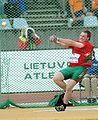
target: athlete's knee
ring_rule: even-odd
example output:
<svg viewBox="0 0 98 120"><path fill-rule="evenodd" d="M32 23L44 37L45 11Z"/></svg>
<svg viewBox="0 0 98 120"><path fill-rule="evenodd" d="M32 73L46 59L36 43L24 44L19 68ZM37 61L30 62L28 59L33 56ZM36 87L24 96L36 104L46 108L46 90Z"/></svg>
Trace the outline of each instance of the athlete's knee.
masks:
<svg viewBox="0 0 98 120"><path fill-rule="evenodd" d="M72 94L70 93L72 93L72 89L74 88L68 87L66 89L66 93Z"/></svg>
<svg viewBox="0 0 98 120"><path fill-rule="evenodd" d="M72 92L72 88L67 88L66 91L68 92Z"/></svg>
<svg viewBox="0 0 98 120"><path fill-rule="evenodd" d="M56 72L52 80L56 83L59 81L63 81L64 79L64 75L63 77L62 73L58 72L57 74Z"/></svg>
<svg viewBox="0 0 98 120"><path fill-rule="evenodd" d="M67 84L66 91L66 92L71 93L72 93L73 86L71 86Z"/></svg>

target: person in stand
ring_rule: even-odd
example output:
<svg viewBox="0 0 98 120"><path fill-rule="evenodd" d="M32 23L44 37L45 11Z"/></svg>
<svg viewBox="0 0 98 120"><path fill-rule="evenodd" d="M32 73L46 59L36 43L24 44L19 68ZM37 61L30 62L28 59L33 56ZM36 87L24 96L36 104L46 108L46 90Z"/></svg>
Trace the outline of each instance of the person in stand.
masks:
<svg viewBox="0 0 98 120"><path fill-rule="evenodd" d="M7 0L7 1L4 5L4 12L9 20L11 26L13 29L14 22L14 18L21 18L21 16L26 10L26 5L24 0Z"/></svg>
<svg viewBox="0 0 98 120"><path fill-rule="evenodd" d="M68 27L70 27L74 25L76 26L77 25L83 25L83 21L85 16L84 12L85 13L84 9L85 11L85 8L83 0L68 0L68 1L70 8L71 14L71 18L68 19Z"/></svg>
<svg viewBox="0 0 98 120"><path fill-rule="evenodd" d="M95 16L96 16L98 20L98 0L84 0L85 7L87 10L87 11L86 15Z"/></svg>
<svg viewBox="0 0 98 120"><path fill-rule="evenodd" d="M7 0L7 1L4 5L4 12L6 15L6 16L9 20L11 26L13 29L14 19L15 18L16 18L20 17L21 13L20 15L19 9L17 4L17 0Z"/></svg>
<svg viewBox="0 0 98 120"><path fill-rule="evenodd" d="M93 15L97 17L98 20L98 0L92 0L92 9Z"/></svg>
<svg viewBox="0 0 98 120"><path fill-rule="evenodd" d="M93 15L92 10L92 0L84 0L84 3L86 16L89 16Z"/></svg>
<svg viewBox="0 0 98 120"><path fill-rule="evenodd" d="M86 95L88 103L93 103L97 101L96 95L97 97L97 92L98 78L98 60L95 58L94 57L92 64L93 65L89 68L88 69L87 73L85 74L83 79L81 83L85 88Z"/></svg>
<svg viewBox="0 0 98 120"><path fill-rule="evenodd" d="M65 68L54 74L53 80L54 82L55 83L66 92L65 94L61 94L61 95L56 104L55 105L55 109L58 111L64 111L66 109L66 105L70 99L71 98L72 90L74 87L79 81L79 75L84 72L87 68L91 66L92 62L92 57L93 45L89 42L91 37L91 32L87 30L86 30L82 32L81 33L79 39L80 40L74 40L59 38L54 35L50 36L50 41L56 44L68 49L69 48L73 49L72 50L72 57L71 55L70 60L69 67ZM68 83L67 84L63 81L66 80L69 79Z"/></svg>

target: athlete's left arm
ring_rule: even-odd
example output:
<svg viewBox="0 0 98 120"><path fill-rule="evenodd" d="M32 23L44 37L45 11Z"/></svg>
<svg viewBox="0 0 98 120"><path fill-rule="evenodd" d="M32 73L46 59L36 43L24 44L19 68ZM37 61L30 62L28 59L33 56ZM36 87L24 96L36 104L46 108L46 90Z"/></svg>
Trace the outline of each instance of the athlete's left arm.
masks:
<svg viewBox="0 0 98 120"><path fill-rule="evenodd" d="M71 47L69 46L81 48L84 47L84 44L76 41L74 40L68 39L64 38L66 39L55 37L57 36L53 35L50 37L50 41L55 43L56 44L57 44L66 48Z"/></svg>

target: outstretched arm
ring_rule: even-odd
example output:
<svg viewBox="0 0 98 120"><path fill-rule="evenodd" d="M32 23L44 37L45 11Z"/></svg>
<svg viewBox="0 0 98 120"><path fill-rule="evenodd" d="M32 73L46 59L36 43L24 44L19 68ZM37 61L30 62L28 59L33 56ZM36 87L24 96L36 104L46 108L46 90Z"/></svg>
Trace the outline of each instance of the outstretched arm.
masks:
<svg viewBox="0 0 98 120"><path fill-rule="evenodd" d="M65 39L56 37L57 36L53 35L50 37L50 41L55 43L56 44L57 44L65 48L69 48L69 46L70 46L81 48L85 46L83 44L70 39L66 39L65 37Z"/></svg>

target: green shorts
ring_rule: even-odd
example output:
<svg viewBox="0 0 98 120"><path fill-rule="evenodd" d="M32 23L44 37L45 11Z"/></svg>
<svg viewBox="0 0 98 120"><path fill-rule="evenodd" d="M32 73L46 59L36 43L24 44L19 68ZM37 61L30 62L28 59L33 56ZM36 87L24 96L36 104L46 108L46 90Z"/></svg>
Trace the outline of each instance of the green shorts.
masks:
<svg viewBox="0 0 98 120"><path fill-rule="evenodd" d="M59 71L60 72L63 74L64 78L64 80L69 79L78 80L79 79L79 75L80 75L87 69L85 67L81 66L77 66L75 67L68 67Z"/></svg>

